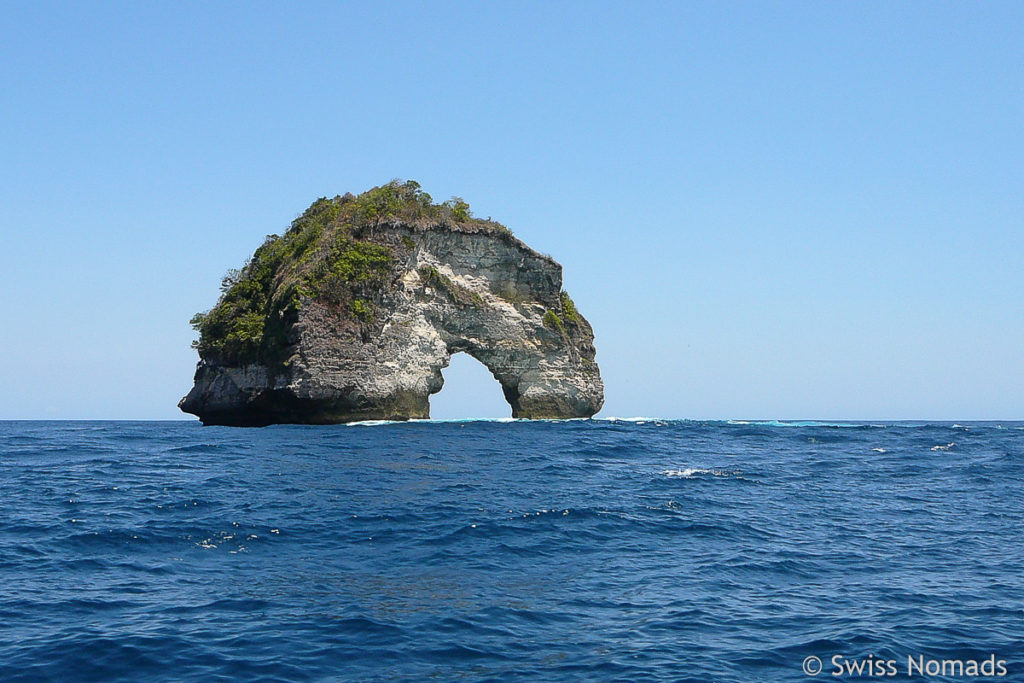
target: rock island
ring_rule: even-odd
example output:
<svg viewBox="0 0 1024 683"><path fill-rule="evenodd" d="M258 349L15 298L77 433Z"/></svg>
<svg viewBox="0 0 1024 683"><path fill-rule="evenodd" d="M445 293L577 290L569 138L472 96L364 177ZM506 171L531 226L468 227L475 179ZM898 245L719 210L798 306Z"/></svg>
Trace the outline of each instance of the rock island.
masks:
<svg viewBox="0 0 1024 683"><path fill-rule="evenodd" d="M554 260L529 248L497 221L475 218L461 198L437 204L413 181L393 181L360 194L317 199L282 235L270 235L244 266L225 275L218 304L191 320L200 337L195 344L200 356L192 389L178 405L208 425L258 426L279 423L323 424L376 419L397 420L429 417L429 397L443 388L442 372L453 354L464 351L485 365L500 384L514 417L540 419L590 417L603 406L603 385L595 356L593 329L562 288L562 267Z"/></svg>

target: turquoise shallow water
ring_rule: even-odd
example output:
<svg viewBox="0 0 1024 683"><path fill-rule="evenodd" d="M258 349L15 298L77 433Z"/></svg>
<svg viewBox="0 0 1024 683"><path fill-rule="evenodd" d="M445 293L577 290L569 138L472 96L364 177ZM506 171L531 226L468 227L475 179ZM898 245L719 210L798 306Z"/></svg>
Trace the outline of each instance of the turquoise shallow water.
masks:
<svg viewBox="0 0 1024 683"><path fill-rule="evenodd" d="M506 680L807 681L801 662L814 655L825 663L820 679L833 681L831 658L896 660L903 681L907 656L981 661L993 654L1006 662L1008 680L1024 680L1024 427L1021 423L913 424L752 423L600 420L566 422L456 422L250 429L204 428L192 422L3 422L0 430L0 680ZM942 673L919 680L969 680Z"/></svg>

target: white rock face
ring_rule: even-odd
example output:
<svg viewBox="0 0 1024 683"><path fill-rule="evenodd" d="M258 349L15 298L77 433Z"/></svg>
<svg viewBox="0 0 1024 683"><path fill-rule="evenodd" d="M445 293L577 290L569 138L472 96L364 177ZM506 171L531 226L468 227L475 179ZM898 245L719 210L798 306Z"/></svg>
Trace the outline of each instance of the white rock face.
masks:
<svg viewBox="0 0 1024 683"><path fill-rule="evenodd" d="M201 360L192 391L179 403L182 410L198 415L205 424L259 425L279 422L330 423L370 419L429 418L429 395L440 391L451 354L464 351L484 364L499 382L516 418L586 418L597 412L603 403L603 384L594 358L593 333L589 323L563 301L561 266L551 258L537 253L511 235L445 226L388 225L375 228L369 237L379 243L395 245L399 256L390 285L376 295L373 325L355 326L331 306L308 297L302 300L287 361L277 367L251 365L236 369Z"/></svg>

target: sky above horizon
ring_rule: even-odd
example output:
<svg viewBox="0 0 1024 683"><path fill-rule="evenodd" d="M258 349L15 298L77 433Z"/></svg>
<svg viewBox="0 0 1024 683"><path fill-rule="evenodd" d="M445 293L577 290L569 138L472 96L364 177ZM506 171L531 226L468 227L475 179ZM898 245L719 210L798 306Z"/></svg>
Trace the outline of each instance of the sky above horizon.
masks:
<svg viewBox="0 0 1024 683"><path fill-rule="evenodd" d="M602 415L708 419L1022 419L1024 411L1024 4L1011 2L515 3L102 3L4 2L0 28L0 285L0 419L179 419L176 403L190 388L196 360L189 318L215 302L222 273L243 263L267 234L280 232L317 197L365 190L394 178L415 179L436 199L462 195L478 216L499 219L528 244L563 263L565 287L593 326L607 394ZM434 417L508 415L498 385L476 361L459 355L434 403Z"/></svg>

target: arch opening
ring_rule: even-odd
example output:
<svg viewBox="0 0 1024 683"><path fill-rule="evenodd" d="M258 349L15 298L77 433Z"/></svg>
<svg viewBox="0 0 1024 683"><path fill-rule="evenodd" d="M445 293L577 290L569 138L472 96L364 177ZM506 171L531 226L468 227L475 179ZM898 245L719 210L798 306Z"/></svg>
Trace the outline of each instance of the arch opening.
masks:
<svg viewBox="0 0 1024 683"><path fill-rule="evenodd" d="M442 372L444 383L440 392L429 397L431 419L503 418L511 416L512 410L504 395L501 385L483 364L465 352L457 352L451 356L450 363Z"/></svg>

